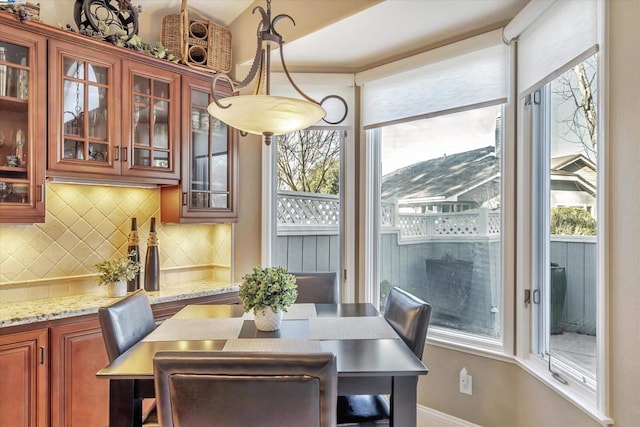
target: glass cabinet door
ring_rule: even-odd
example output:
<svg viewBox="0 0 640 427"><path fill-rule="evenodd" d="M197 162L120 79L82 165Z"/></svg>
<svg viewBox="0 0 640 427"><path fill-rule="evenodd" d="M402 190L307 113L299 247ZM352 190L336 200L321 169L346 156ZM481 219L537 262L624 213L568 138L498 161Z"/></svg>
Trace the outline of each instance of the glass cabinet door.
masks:
<svg viewBox="0 0 640 427"><path fill-rule="evenodd" d="M169 83L135 75L134 78L132 127L131 131L133 146L133 157L132 161L134 166L142 166L168 170L170 163L169 126L173 125L169 119L169 106L171 101L169 97Z"/></svg>
<svg viewBox="0 0 640 427"><path fill-rule="evenodd" d="M110 154L107 130L112 119L109 115L107 103L110 89L108 85L109 69L104 66L94 64L88 61L67 57L63 58L63 96L62 100L63 110L63 136L62 159L84 162L110 163Z"/></svg>
<svg viewBox="0 0 640 427"><path fill-rule="evenodd" d="M211 100L209 94L194 88L191 92L191 153L190 166L191 164L189 206L196 209L201 208L207 208L229 210L229 142L227 125L219 120L209 115L206 108Z"/></svg>
<svg viewBox="0 0 640 427"><path fill-rule="evenodd" d="M44 166L43 156L44 140L43 109L46 105L44 97L40 98L45 81L44 39L34 36L32 40L22 37L17 41L0 29L0 222L44 222L43 172ZM43 144L39 149L35 143Z"/></svg>
<svg viewBox="0 0 640 427"><path fill-rule="evenodd" d="M28 143L29 139L28 103L29 87L29 52L27 47L0 41L0 98L2 113L0 117L0 203L29 203L29 166L30 148Z"/></svg>
<svg viewBox="0 0 640 427"><path fill-rule="evenodd" d="M162 179L177 181L179 177L179 163L176 159L176 152L179 146L180 124L179 120L180 104L180 75L175 72L156 67L151 67L144 64L125 61L125 77L123 81L123 93L127 101L123 108L123 138L128 147L123 154L123 175L160 179L155 183L163 183Z"/></svg>
<svg viewBox="0 0 640 427"><path fill-rule="evenodd" d="M122 156L120 133L117 125L121 111L117 102L119 86L120 68L118 59L106 52L100 52L57 40L50 40L49 47L50 66L49 71L49 143L47 171L52 176L60 175L69 176L68 171L75 176L84 174L88 176L103 175L117 175L121 173L120 160ZM62 175L57 171L66 171Z"/></svg>

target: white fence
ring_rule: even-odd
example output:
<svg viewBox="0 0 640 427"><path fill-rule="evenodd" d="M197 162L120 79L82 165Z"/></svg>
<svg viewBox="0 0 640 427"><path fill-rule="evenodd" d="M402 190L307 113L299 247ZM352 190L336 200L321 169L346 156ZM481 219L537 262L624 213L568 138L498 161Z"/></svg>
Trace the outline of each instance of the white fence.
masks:
<svg viewBox="0 0 640 427"><path fill-rule="evenodd" d="M463 260L474 261L473 283L475 289L485 289L492 307L500 301L500 212L483 209L454 213L400 214L397 203L383 201L381 209L381 281L387 281L419 291L424 286L425 274L425 259L439 259L446 255ZM340 266L339 223L339 196L281 191L278 196L278 218L277 263L293 271L336 271ZM593 334L595 322L595 238L584 236L553 236L551 244L551 261L566 269L567 295L564 309L560 321L563 329Z"/></svg>
<svg viewBox="0 0 640 427"><path fill-rule="evenodd" d="M395 229L399 231L400 240L405 241L418 239L422 240L435 238L500 236L500 212L483 208L476 210L454 213L429 213L421 214L399 213L398 203L394 201L381 203L381 229ZM339 234L339 196L331 195L286 191L279 191L277 205L277 214L279 235L309 235L319 233L329 235Z"/></svg>

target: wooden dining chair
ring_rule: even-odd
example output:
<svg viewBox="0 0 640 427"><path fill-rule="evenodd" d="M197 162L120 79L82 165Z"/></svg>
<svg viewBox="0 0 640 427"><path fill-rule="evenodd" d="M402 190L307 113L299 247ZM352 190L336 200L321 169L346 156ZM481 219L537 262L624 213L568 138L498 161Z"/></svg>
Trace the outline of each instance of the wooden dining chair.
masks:
<svg viewBox="0 0 640 427"><path fill-rule="evenodd" d="M329 303L334 304L339 303L339 292L336 272L294 272L290 274L295 275L298 288L298 297L295 303Z"/></svg>
<svg viewBox="0 0 640 427"><path fill-rule="evenodd" d="M399 287L392 287L385 306L384 317L390 325L398 334L417 357L422 359L431 313L431 305ZM337 406L337 425L342 426L369 426L388 425L390 417L390 404L386 397L381 395L350 395L348 396L339 396Z"/></svg>
<svg viewBox="0 0 640 427"><path fill-rule="evenodd" d="M98 308L98 318L101 326L102 334L110 363L155 329L155 323L150 303L145 290L140 289L109 305ZM135 403L135 415L136 425L152 426L157 424L157 418L154 399L146 399L144 405L140 398ZM136 387L153 390L153 380L141 380L136 382Z"/></svg>
<svg viewBox="0 0 640 427"><path fill-rule="evenodd" d="M220 427L244 427L249 426L272 427L324 427L335 426L337 390L337 372L335 356L330 353L301 354L246 352L186 352L157 352L154 358L154 376L160 423L161 427L196 427L212 425Z"/></svg>

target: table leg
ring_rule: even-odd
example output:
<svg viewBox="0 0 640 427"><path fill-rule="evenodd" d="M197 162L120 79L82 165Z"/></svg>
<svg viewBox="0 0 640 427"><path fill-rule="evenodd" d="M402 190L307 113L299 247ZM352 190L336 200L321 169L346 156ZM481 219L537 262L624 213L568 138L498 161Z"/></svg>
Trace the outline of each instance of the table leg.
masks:
<svg viewBox="0 0 640 427"><path fill-rule="evenodd" d="M134 380L115 380L111 379L109 383L109 427L137 427L141 425L142 419L141 399L136 399L134 391Z"/></svg>
<svg viewBox="0 0 640 427"><path fill-rule="evenodd" d="M390 423L392 427L415 427L417 423L417 386L418 376L394 376L392 382L391 405L391 418Z"/></svg>

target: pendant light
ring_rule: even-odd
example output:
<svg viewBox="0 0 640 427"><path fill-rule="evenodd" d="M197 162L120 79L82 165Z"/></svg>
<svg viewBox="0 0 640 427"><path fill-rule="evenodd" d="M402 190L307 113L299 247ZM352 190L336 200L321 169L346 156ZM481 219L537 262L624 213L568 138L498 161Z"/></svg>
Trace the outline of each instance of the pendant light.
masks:
<svg viewBox="0 0 640 427"><path fill-rule="evenodd" d="M248 75L237 85L225 74L217 74L213 80L213 101L208 107L208 113L243 133L250 133L264 136L266 145L270 144L272 136L285 134L304 129L322 120L329 124L340 124L346 117L348 109L346 101L337 95L328 95L319 102L307 95L293 82L284 60L282 36L275 30L275 25L280 19L289 18L295 26L295 21L288 15L282 13L271 19L271 0L267 0L267 10L257 5L252 12L260 11L262 18L258 28L256 54ZM270 94L271 76L271 52L274 47L279 49L282 68L290 84L302 98L275 96ZM253 94L217 99L215 88L218 80L227 80L234 92L244 89L257 79ZM338 121L328 121L322 104L330 100L336 100L343 104L344 113Z"/></svg>

